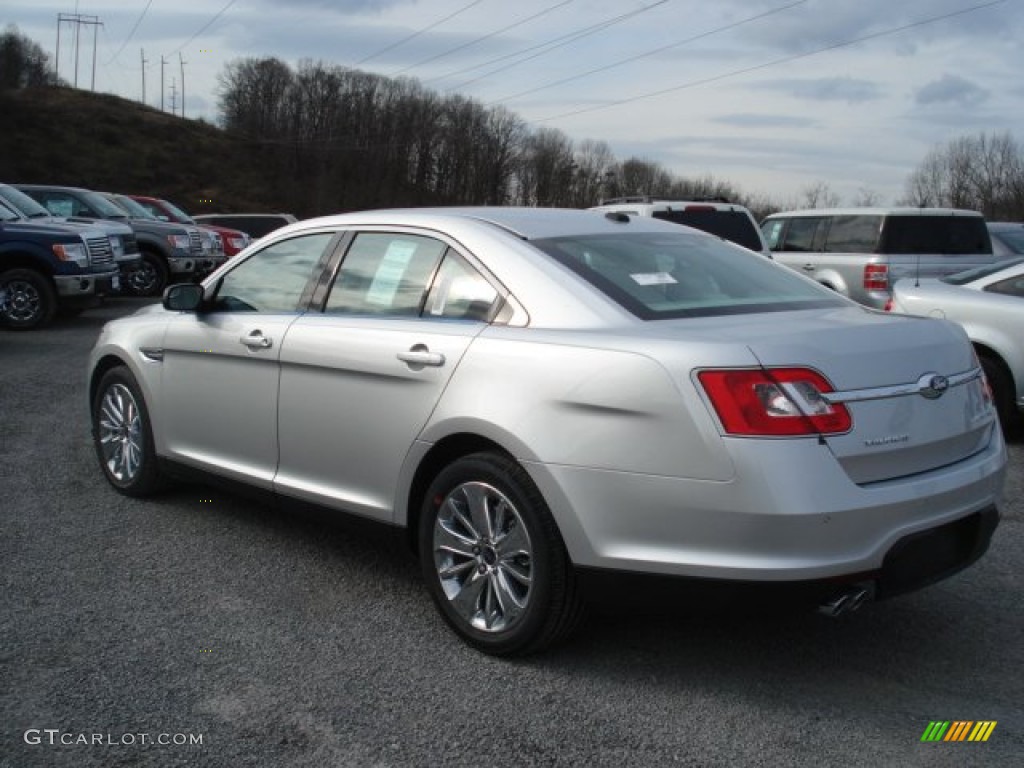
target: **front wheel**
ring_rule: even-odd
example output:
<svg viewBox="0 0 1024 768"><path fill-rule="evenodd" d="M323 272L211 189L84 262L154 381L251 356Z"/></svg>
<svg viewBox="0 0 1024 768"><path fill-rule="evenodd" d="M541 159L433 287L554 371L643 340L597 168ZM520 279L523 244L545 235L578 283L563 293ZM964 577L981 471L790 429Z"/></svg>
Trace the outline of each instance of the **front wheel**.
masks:
<svg viewBox="0 0 1024 768"><path fill-rule="evenodd" d="M17 268L0 273L0 321L9 328L16 330L31 330L42 327L51 321L57 310L57 298L53 287L45 276L31 269Z"/></svg>
<svg viewBox="0 0 1024 768"><path fill-rule="evenodd" d="M101 379L92 404L92 423L94 447L105 476L114 488L125 495L136 497L151 495L163 485L158 467L149 415L138 384L130 371L126 367L120 366L107 371Z"/></svg>
<svg viewBox="0 0 1024 768"><path fill-rule="evenodd" d="M461 458L442 470L429 488L420 517L419 542L421 564L426 583L444 619L466 642L487 653L504 656L535 652L566 637L579 622L583 606L566 549L546 503L526 471L508 457L491 453L480 453Z"/></svg>
<svg viewBox="0 0 1024 768"><path fill-rule="evenodd" d="M166 264L160 256L150 252L143 252L138 266L129 273L126 280L127 290L135 296L150 297L161 295L168 282L169 272Z"/></svg>

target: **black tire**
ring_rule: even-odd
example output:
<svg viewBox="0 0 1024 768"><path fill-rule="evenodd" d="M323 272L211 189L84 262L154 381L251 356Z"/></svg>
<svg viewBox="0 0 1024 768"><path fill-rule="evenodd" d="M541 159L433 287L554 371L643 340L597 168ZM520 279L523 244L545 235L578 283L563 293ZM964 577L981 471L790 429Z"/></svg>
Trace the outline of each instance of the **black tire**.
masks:
<svg viewBox="0 0 1024 768"><path fill-rule="evenodd" d="M0 318L5 326L14 330L33 330L44 326L52 320L57 310L57 297L54 289L47 277L31 269L15 268L0 273L0 295L4 296L0 310Z"/></svg>
<svg viewBox="0 0 1024 768"><path fill-rule="evenodd" d="M161 296L168 283L169 273L166 263L160 255L149 251L143 251L139 265L127 276L125 290L132 295L143 297Z"/></svg>
<svg viewBox="0 0 1024 768"><path fill-rule="evenodd" d="M994 404L1001 424L1007 430L1016 426L1019 415L1014 404L1015 394L1012 378L1002 361L987 354L978 356L993 395Z"/></svg>
<svg viewBox="0 0 1024 768"><path fill-rule="evenodd" d="M93 442L100 465L107 479L120 493L133 497L149 496L161 489L164 484L158 465L148 410L136 380L127 367L119 366L108 370L100 380L91 408Z"/></svg>
<svg viewBox="0 0 1024 768"><path fill-rule="evenodd" d="M495 453L478 453L456 460L440 472L427 491L421 512L418 541L422 572L441 615L463 640L483 652L498 656L521 655L539 651L569 636L583 615L583 603L569 558L555 522L541 494L525 470L509 458ZM476 515L489 510L486 520Z"/></svg>

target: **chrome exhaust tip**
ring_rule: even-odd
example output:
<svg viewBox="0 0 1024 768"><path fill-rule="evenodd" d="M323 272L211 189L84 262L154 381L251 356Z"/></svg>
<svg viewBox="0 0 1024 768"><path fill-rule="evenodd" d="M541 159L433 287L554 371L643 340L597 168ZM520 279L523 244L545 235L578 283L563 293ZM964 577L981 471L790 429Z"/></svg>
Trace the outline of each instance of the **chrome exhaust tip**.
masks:
<svg viewBox="0 0 1024 768"><path fill-rule="evenodd" d="M863 583L849 586L841 592L818 605L818 613L833 618L857 610L866 602L874 597L874 585L870 583Z"/></svg>

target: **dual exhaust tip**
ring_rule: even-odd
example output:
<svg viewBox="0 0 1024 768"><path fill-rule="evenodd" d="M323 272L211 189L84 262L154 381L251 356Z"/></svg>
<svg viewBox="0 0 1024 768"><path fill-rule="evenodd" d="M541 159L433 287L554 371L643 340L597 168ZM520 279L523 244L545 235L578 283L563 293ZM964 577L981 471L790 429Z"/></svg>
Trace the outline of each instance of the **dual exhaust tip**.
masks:
<svg viewBox="0 0 1024 768"><path fill-rule="evenodd" d="M858 609L866 602L874 598L875 588L873 582L867 582L850 585L842 591L821 603L818 607L818 613L829 617L835 618Z"/></svg>

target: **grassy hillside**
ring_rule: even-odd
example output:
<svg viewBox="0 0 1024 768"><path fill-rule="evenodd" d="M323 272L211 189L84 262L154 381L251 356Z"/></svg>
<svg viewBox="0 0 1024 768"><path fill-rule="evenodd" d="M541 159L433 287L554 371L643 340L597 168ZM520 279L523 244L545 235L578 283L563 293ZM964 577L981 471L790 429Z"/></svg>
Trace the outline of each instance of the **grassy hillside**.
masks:
<svg viewBox="0 0 1024 768"><path fill-rule="evenodd" d="M144 105L114 96L66 88L34 88L0 93L0 182L62 184L135 194L147 194L170 199L191 212L283 210L306 216L306 211L294 211L288 200L279 200L255 150L208 123L179 118Z"/></svg>

